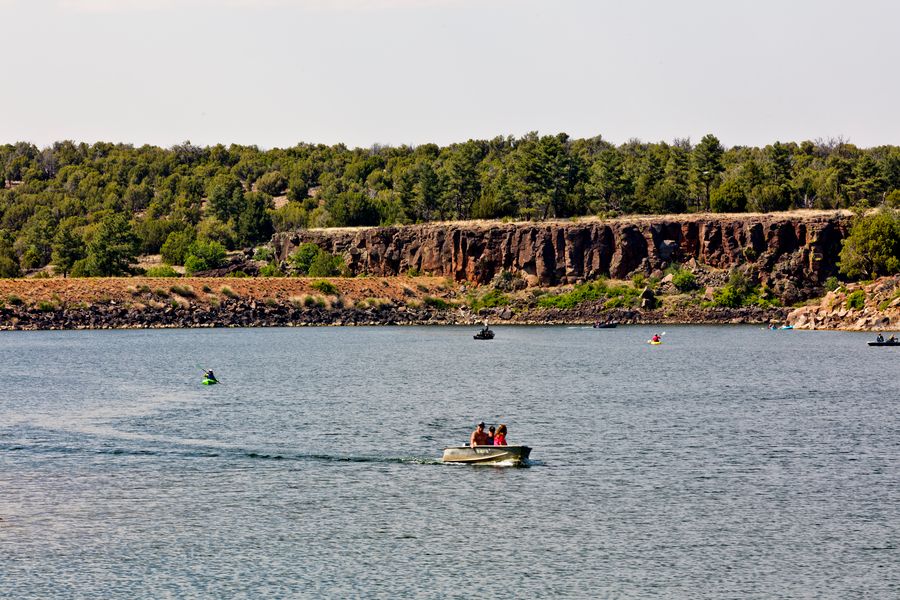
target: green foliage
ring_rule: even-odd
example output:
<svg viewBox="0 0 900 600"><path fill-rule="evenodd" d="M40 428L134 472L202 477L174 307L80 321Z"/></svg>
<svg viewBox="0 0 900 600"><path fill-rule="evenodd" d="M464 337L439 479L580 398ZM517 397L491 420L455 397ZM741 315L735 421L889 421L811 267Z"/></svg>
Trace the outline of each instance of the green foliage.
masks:
<svg viewBox="0 0 900 600"><path fill-rule="evenodd" d="M158 266L147 269L144 275L147 277L162 278L167 278L180 277L180 274L167 264L162 266Z"/></svg>
<svg viewBox="0 0 900 600"><path fill-rule="evenodd" d="M724 182L724 183L711 192L710 203L710 207L713 212L722 213L728 213L743 212L746 210L747 200L743 187L738 180L733 179Z"/></svg>
<svg viewBox="0 0 900 600"><path fill-rule="evenodd" d="M830 292L837 290L840 286L840 282L837 277L833 276L829 276L826 280L824 284L825 289Z"/></svg>
<svg viewBox="0 0 900 600"><path fill-rule="evenodd" d="M137 240L125 215L117 212L106 216L101 222L99 228L88 246L88 254L87 258L89 266L87 274L97 276L118 276L128 274L130 270L130 264L136 260Z"/></svg>
<svg viewBox="0 0 900 600"><path fill-rule="evenodd" d="M37 303L36 307L38 311L43 312L52 312L58 309L56 304L50 301L42 300Z"/></svg>
<svg viewBox="0 0 900 600"><path fill-rule="evenodd" d="M20 306L24 305L24 301L18 296L14 295L7 296L6 302L12 306Z"/></svg>
<svg viewBox="0 0 900 600"><path fill-rule="evenodd" d="M76 221L71 219L67 219L60 223L53 241L52 252L52 261L57 271L62 272L63 276L67 276L76 262L85 257L85 246L82 238L76 227Z"/></svg>
<svg viewBox="0 0 900 600"><path fill-rule="evenodd" d="M193 231L189 229L171 232L167 237L160 250L161 257L168 265L183 265L189 254L189 249L195 238Z"/></svg>
<svg viewBox="0 0 900 600"><path fill-rule="evenodd" d="M640 291L629 285L621 285L609 286L605 280L600 280L576 285L571 292L554 295L543 296L537 299L538 307L550 308L569 309L585 302L606 299L604 306L608 308L614 308L630 306L634 306L640 296Z"/></svg>
<svg viewBox="0 0 900 600"><path fill-rule="evenodd" d="M268 240L273 232L272 220L269 211L271 204L271 197L261 192L253 192L245 196L245 204L238 217L236 231L239 243L245 246L252 246Z"/></svg>
<svg viewBox="0 0 900 600"><path fill-rule="evenodd" d="M301 274L308 274L310 266L321 250L315 243L303 243L296 251L290 255L288 259L291 265Z"/></svg>
<svg viewBox="0 0 900 600"><path fill-rule="evenodd" d="M237 293L235 293L230 287L224 286L219 290L221 294L231 299L236 299L240 297Z"/></svg>
<svg viewBox="0 0 900 600"><path fill-rule="evenodd" d="M511 302L509 296L497 289L491 289L485 294L470 301L470 306L473 312L477 312L483 308L491 308L509 305Z"/></svg>
<svg viewBox="0 0 900 600"><path fill-rule="evenodd" d="M326 295L338 295L339 292L337 286L331 282L326 280L321 280L312 283L310 287Z"/></svg>
<svg viewBox="0 0 900 600"><path fill-rule="evenodd" d="M438 298L430 296L426 296L423 301L425 306L438 310L447 310L453 307L453 305L445 300Z"/></svg>
<svg viewBox="0 0 900 600"><path fill-rule="evenodd" d="M753 281L739 271L733 271L727 284L714 293L712 305L721 307L736 308L747 306L759 306L764 308L774 306L779 306L780 302L775 298L770 297L767 292L754 285Z"/></svg>
<svg viewBox="0 0 900 600"><path fill-rule="evenodd" d="M173 285L169 288L170 292L179 296L186 298L195 298L196 294L192 288L188 286Z"/></svg>
<svg viewBox="0 0 900 600"><path fill-rule="evenodd" d="M274 254L271 248L264 246L262 246L255 249L253 257L253 260L258 261L269 262L274 258Z"/></svg>
<svg viewBox="0 0 900 600"><path fill-rule="evenodd" d="M529 135L478 140L441 147L434 144L356 149L301 143L291 148L266 150L238 145L203 148L185 142L168 149L120 144L59 142L42 150L29 143L0 144L0 169L5 178L24 182L13 187L0 186L0 229L9 235L0 245L0 274L15 274L22 268L39 268L51 261L64 273L77 269L83 274L122 270L122 264L88 252L106 217L116 212L131 222L139 253L158 253L172 232L194 227L197 239L218 242L228 250L266 240L270 232L307 227L409 223L477 217L516 220L601 214L605 216L647 212L678 212L707 208L718 211L770 211L801 207L824 208L900 206L900 148L891 145L865 149L837 140L725 148L710 134L694 146L687 140L653 143L630 140L617 146L600 138L572 139L565 135ZM67 219L73 219L67 227L86 242L84 252L53 257L57 233ZM269 208L268 196L286 194L291 202L275 211Z"/></svg>
<svg viewBox="0 0 900 600"><path fill-rule="evenodd" d="M259 275L263 277L284 277L285 273L281 270L277 264L273 263L268 263L259 269Z"/></svg>
<svg viewBox="0 0 900 600"><path fill-rule="evenodd" d="M848 237L844 239L840 257L840 271L851 278L884 276L900 272L900 211L884 208L874 213L856 217Z"/></svg>
<svg viewBox="0 0 900 600"><path fill-rule="evenodd" d="M192 275L198 272L205 271L210 268L206 262L200 257L191 254L185 261L184 267L187 275Z"/></svg>
<svg viewBox="0 0 900 600"><path fill-rule="evenodd" d="M331 254L321 250L314 258L309 267L308 275L314 277L321 277L338 276L342 275L346 268L342 257Z"/></svg>
<svg viewBox="0 0 900 600"><path fill-rule="evenodd" d="M184 265L187 272L191 273L211 269L215 269L221 267L224 262L226 254L225 248L217 242L213 241L207 241L198 239L191 243L188 249L188 256Z"/></svg>
<svg viewBox="0 0 900 600"><path fill-rule="evenodd" d="M847 308L853 310L860 310L864 308L865 304L865 294L863 290L856 290L847 296L846 303Z"/></svg>
<svg viewBox="0 0 900 600"><path fill-rule="evenodd" d="M672 284L681 292L689 292L698 288L698 286L695 274L688 269L678 269L673 272Z"/></svg>
<svg viewBox="0 0 900 600"><path fill-rule="evenodd" d="M279 196L283 194L287 188L288 181L279 171L275 171L264 174L257 180L256 185L258 190L271 196Z"/></svg>

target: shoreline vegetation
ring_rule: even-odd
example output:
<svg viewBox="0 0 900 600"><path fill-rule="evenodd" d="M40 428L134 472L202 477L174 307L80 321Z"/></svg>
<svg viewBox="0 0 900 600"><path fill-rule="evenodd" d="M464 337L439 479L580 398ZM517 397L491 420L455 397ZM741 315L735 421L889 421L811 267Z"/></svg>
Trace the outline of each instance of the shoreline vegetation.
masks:
<svg viewBox="0 0 900 600"><path fill-rule="evenodd" d="M841 285L817 302L793 308L763 301L731 306L729 283L719 290L680 292L671 280L654 286L647 281L601 281L552 289L511 292L479 289L435 277L283 278L156 278L12 279L0 280L0 330L34 330L358 325L478 325L486 319L493 324L553 324L582 325L610 321L625 324L751 324L788 323L799 329L900 330L900 275L865 284Z"/></svg>
<svg viewBox="0 0 900 600"><path fill-rule="evenodd" d="M0 329L69 329L87 327L174 327L423 323L477 323L485 318L510 323L591 323L597 321L676 323L782 322L796 317L798 327L869 328L898 327L896 279L900 266L900 146L861 148L840 139L725 148L712 133L692 141L612 144L600 136L582 139L532 133L456 144L359 148L307 144L264 150L254 146L196 146L188 142L170 148L62 141L42 149L25 142L0 145Z"/></svg>

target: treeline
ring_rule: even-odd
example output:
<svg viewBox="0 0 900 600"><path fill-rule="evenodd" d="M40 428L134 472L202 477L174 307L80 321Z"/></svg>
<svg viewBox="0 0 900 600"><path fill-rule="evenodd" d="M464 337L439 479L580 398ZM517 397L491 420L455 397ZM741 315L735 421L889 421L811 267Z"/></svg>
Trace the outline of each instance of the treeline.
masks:
<svg viewBox="0 0 900 600"><path fill-rule="evenodd" d="M209 264L202 256L265 242L276 231L307 227L382 225L477 218L547 219L594 214L606 216L635 213L732 212L887 205L900 207L900 147L890 146L862 149L841 140L772 144L764 148L742 147L724 148L713 134L694 145L688 139L648 144L635 140L616 146L600 138L571 139L565 134L541 136L534 133L519 137L500 137L440 147L434 144L363 149L307 144L265 151L253 146L194 146L188 142L169 148L102 143L90 145L63 141L42 149L23 142L0 148L0 277L54 263L59 271L87 275L120 274L135 254L156 254L169 242L164 255L172 264Z"/></svg>

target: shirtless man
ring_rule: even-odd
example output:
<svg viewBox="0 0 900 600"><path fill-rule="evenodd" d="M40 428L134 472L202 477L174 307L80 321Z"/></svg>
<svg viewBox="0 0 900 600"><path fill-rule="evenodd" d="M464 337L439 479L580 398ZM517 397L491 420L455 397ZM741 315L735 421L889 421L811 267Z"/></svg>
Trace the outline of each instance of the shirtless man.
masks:
<svg viewBox="0 0 900 600"><path fill-rule="evenodd" d="M473 447L477 445L487 445L489 442L489 437L485 430L485 422L480 422L477 426L475 431L471 434L470 441L470 447Z"/></svg>

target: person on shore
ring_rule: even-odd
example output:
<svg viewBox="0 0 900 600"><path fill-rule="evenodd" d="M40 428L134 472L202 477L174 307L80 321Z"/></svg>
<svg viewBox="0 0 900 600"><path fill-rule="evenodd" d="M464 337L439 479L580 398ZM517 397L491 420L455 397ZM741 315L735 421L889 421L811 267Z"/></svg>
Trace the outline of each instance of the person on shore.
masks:
<svg viewBox="0 0 900 600"><path fill-rule="evenodd" d="M493 441L493 445L503 446L507 445L506 439L507 429L505 424L500 424L497 429Z"/></svg>
<svg viewBox="0 0 900 600"><path fill-rule="evenodd" d="M488 445L488 434L485 430L485 422L480 422L476 427L475 431L471 434L470 441L470 447L473 447L483 445Z"/></svg>
<svg viewBox="0 0 900 600"><path fill-rule="evenodd" d="M488 445L494 445L495 432L495 428L493 425L488 428L488 435L489 439L488 441Z"/></svg>

